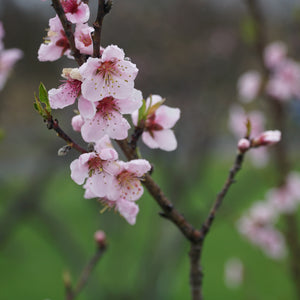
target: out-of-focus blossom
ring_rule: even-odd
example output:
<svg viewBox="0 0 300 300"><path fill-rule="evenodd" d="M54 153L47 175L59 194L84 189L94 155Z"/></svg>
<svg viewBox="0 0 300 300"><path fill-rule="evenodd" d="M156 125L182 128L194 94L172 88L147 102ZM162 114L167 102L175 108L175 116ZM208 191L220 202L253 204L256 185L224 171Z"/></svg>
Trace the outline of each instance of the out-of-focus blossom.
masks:
<svg viewBox="0 0 300 300"><path fill-rule="evenodd" d="M286 57L287 53L287 48L286 44L281 41L277 41L270 44L265 48L264 53L264 61L266 66L271 69L276 68L281 64Z"/></svg>
<svg viewBox="0 0 300 300"><path fill-rule="evenodd" d="M239 287L243 282L244 272L244 267L242 262L239 258L233 257L226 261L224 271L224 280L227 287L230 288L234 289Z"/></svg>
<svg viewBox="0 0 300 300"><path fill-rule="evenodd" d="M247 72L240 76L240 77L237 84L238 92L240 98L242 102L249 102L253 100L257 97L260 88L261 82L261 77L259 73L259 72L253 70Z"/></svg>
<svg viewBox="0 0 300 300"><path fill-rule="evenodd" d="M81 132L81 128L84 123L84 121L82 117L80 116L82 115L77 115L73 117L71 123L72 127L74 131Z"/></svg>

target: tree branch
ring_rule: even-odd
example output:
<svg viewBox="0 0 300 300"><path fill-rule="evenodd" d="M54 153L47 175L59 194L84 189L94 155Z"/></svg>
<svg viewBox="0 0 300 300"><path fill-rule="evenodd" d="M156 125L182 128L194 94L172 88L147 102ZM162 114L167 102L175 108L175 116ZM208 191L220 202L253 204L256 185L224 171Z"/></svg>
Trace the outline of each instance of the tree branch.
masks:
<svg viewBox="0 0 300 300"><path fill-rule="evenodd" d="M52 0L52 5L60 20L64 29L64 31L69 42L72 53L76 61L79 65L79 66L83 64L85 61L84 57L76 47L72 28L72 24L68 21L65 15L65 13L61 4L60 0Z"/></svg>
<svg viewBox="0 0 300 300"><path fill-rule="evenodd" d="M93 57L100 57L101 36L103 20L105 15L106 15L105 8L105 0L98 0L98 7L97 16L95 22L93 23L94 31L93 36L92 34L93 40Z"/></svg>
<svg viewBox="0 0 300 300"><path fill-rule="evenodd" d="M52 115L48 115L50 116L44 121L47 122L47 128L55 130L58 136L63 139L67 142L69 146L75 149L81 153L87 153L88 151L83 148L73 141L60 127L56 118L54 121Z"/></svg>

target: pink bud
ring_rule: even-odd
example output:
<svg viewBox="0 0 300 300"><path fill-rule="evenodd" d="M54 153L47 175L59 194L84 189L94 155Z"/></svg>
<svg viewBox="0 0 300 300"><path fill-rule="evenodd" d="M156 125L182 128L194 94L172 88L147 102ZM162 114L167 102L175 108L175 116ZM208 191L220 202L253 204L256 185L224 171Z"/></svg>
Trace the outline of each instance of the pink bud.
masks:
<svg viewBox="0 0 300 300"><path fill-rule="evenodd" d="M281 139L281 132L278 130L272 130L270 131L266 131L257 137L259 138L254 139L253 143L256 147L268 145L272 145L280 141Z"/></svg>
<svg viewBox="0 0 300 300"><path fill-rule="evenodd" d="M77 115L72 118L72 123L71 121L73 129L73 130L79 132L81 131L81 127L83 126L84 122L83 117L82 119L81 115Z"/></svg>
<svg viewBox="0 0 300 300"><path fill-rule="evenodd" d="M99 246L100 248L104 248L106 245L106 235L104 231L100 230L99 230L95 232L94 237L94 238L96 242Z"/></svg>
<svg viewBox="0 0 300 300"><path fill-rule="evenodd" d="M247 151L250 147L251 145L249 140L245 138L243 138L239 140L238 145L237 145L240 152L243 153Z"/></svg>

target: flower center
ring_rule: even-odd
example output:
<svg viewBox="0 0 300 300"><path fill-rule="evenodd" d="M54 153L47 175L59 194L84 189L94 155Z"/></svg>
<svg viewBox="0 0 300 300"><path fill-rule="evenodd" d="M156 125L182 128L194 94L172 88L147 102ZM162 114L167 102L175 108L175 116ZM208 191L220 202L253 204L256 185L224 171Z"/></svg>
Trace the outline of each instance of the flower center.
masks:
<svg viewBox="0 0 300 300"><path fill-rule="evenodd" d="M104 79L107 75L108 78L111 77L111 74L115 74L115 68L116 62L112 61L106 61L102 63L101 63L99 67L98 67L96 71L96 75L101 75Z"/></svg>
<svg viewBox="0 0 300 300"><path fill-rule="evenodd" d="M89 176L92 176L97 170L99 174L100 173L103 171L103 162L99 156L98 155L92 158L88 161L89 172Z"/></svg>
<svg viewBox="0 0 300 300"><path fill-rule="evenodd" d="M98 102L96 109L98 113L107 114L108 112L115 111L119 111L119 109L116 104L113 97L109 96L110 97L107 97Z"/></svg>
<svg viewBox="0 0 300 300"><path fill-rule="evenodd" d="M79 4L77 1L78 0L62 0L61 3L65 12L65 13L69 13L73 14L77 12Z"/></svg>
<svg viewBox="0 0 300 300"><path fill-rule="evenodd" d="M146 121L145 126L146 131L149 131L151 133L152 131L156 131L163 130L163 127L155 122L155 113L153 113L148 116Z"/></svg>
<svg viewBox="0 0 300 300"><path fill-rule="evenodd" d="M62 53L62 54L66 53L64 52L70 48L70 47L67 37L66 37L64 32L62 29L61 32L62 37L56 42L56 46L61 47L63 48Z"/></svg>

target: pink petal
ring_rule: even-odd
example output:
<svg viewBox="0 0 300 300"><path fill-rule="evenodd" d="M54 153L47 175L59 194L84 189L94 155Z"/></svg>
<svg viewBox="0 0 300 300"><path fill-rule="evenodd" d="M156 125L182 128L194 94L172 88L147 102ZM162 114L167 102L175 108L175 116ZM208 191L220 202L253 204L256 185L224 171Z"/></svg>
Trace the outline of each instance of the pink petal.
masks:
<svg viewBox="0 0 300 300"><path fill-rule="evenodd" d="M130 161L125 164L125 169L134 174L138 177L140 177L142 176L149 171L150 171L151 167L150 163L147 160L143 159L135 159Z"/></svg>
<svg viewBox="0 0 300 300"><path fill-rule="evenodd" d="M155 141L157 142L159 148L166 151L172 151L176 149L177 147L177 141L173 131L169 129L165 129L167 130L163 130L155 131L153 132Z"/></svg>
<svg viewBox="0 0 300 300"><path fill-rule="evenodd" d="M126 220L130 225L134 225L136 222L136 217L139 211L139 208L135 203L124 200L118 200L116 204L117 208L120 213Z"/></svg>
<svg viewBox="0 0 300 300"><path fill-rule="evenodd" d="M82 115L77 115L73 117L71 123L73 130L79 132L81 131L81 128L84 123L84 121L82 117L80 116Z"/></svg>
<svg viewBox="0 0 300 300"><path fill-rule="evenodd" d="M165 105L162 105L156 110L155 115L155 123L159 124L160 125L165 129L169 129L173 127L180 117L180 109L178 108L172 108Z"/></svg>
<svg viewBox="0 0 300 300"><path fill-rule="evenodd" d="M132 94L128 99L124 99L120 100L116 99L115 101L117 105L120 109L120 113L124 114L128 114L132 113L140 108L142 104L142 101L143 97L141 91L134 89Z"/></svg>
<svg viewBox="0 0 300 300"><path fill-rule="evenodd" d="M96 107L94 103L87 100L83 97L81 95L78 100L78 109L80 113L84 119L91 119L95 116L96 112Z"/></svg>
<svg viewBox="0 0 300 300"><path fill-rule="evenodd" d="M116 59L120 60L124 60L125 55L124 50L115 45L111 45L107 47L106 47L103 52L101 58L103 62L106 61L108 61Z"/></svg>

